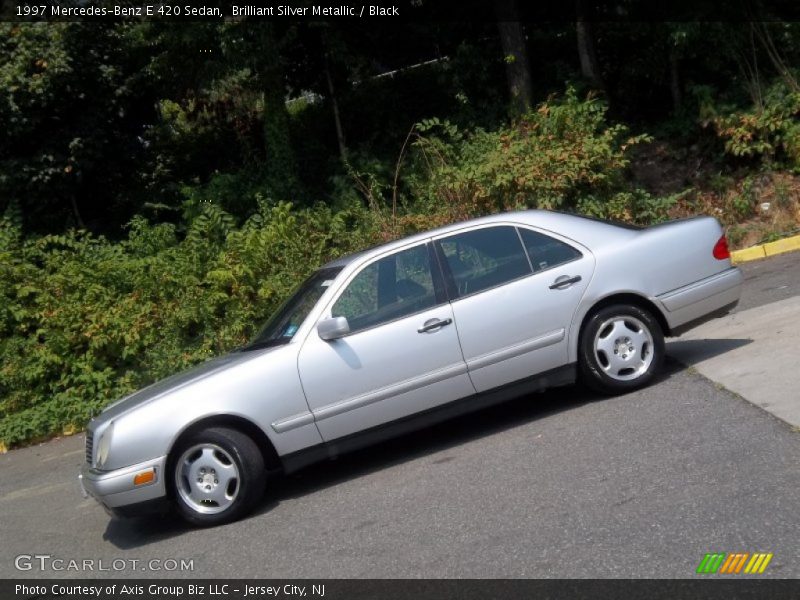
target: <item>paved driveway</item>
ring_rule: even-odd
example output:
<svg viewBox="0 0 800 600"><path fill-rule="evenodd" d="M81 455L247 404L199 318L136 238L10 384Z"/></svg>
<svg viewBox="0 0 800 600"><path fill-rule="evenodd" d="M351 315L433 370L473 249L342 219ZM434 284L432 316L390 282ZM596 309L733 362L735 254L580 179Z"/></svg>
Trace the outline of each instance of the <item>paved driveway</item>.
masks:
<svg viewBox="0 0 800 600"><path fill-rule="evenodd" d="M167 519L112 521L92 501L80 499L75 476L83 459L83 438L78 436L11 452L0 458L1 577L186 576L191 573L142 570L148 560L193 560L193 577L691 577L705 552L765 551L776 554L764 576L800 577L800 530L800 436L791 426L672 358L659 382L644 391L603 400L575 387L530 396L353 454L276 481L258 513L245 521L210 530L191 530ZM796 253L744 266L747 282L741 310L771 311L771 304L800 294L800 262ZM122 566L123 571L18 571L13 564L19 554L99 561L107 568ZM756 346L747 337L714 347L716 357ZM795 311L781 319L799 321Z"/></svg>

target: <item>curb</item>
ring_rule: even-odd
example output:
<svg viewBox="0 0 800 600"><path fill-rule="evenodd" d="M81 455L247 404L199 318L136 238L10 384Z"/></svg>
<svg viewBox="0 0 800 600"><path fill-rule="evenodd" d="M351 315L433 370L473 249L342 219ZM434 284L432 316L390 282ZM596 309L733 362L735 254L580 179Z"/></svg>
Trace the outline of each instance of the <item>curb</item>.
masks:
<svg viewBox="0 0 800 600"><path fill-rule="evenodd" d="M735 263L740 263L764 258L797 250L800 250L800 235L797 235L776 241L744 249L731 252L731 260Z"/></svg>

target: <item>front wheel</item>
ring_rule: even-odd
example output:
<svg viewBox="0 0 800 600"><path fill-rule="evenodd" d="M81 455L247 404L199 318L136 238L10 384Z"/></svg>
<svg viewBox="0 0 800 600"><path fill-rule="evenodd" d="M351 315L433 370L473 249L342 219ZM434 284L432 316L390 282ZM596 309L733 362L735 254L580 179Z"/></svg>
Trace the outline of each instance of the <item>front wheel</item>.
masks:
<svg viewBox="0 0 800 600"><path fill-rule="evenodd" d="M618 394L637 389L650 383L663 362L664 354L664 337L659 323L649 312L633 305L613 305L601 309L592 314L586 323L581 336L579 352L579 368L582 381L591 388L604 394Z"/></svg>
<svg viewBox="0 0 800 600"><path fill-rule="evenodd" d="M173 499L178 510L184 519L195 525L211 526L236 520L251 511L263 495L265 484L265 467L263 457L258 447L251 438L236 430L221 427L206 429L191 435L177 447L171 467Z"/></svg>

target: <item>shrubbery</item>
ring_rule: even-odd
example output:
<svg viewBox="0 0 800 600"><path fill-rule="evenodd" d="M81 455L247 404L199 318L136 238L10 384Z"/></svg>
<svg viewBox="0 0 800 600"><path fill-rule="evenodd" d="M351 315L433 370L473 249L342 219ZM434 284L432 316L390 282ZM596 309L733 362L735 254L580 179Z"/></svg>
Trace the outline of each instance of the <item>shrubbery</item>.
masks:
<svg viewBox="0 0 800 600"><path fill-rule="evenodd" d="M416 167L425 174L411 180L412 193L435 212L445 211L454 218L464 218L498 211L534 208L587 212L594 216L641 222L651 222L664 218L671 201L654 198L642 191L631 191L625 179L625 171L629 164L629 148L650 140L648 135L631 135L624 125L607 123L606 104L597 98L579 99L573 89L569 89L563 98L552 98L510 125L494 131L463 132L450 123L434 119L421 122L414 144Z"/></svg>
<svg viewBox="0 0 800 600"><path fill-rule="evenodd" d="M173 224L152 225L140 217L131 222L126 240L116 243L80 232L23 241L12 218L5 218L0 225L0 435L0 443L9 446L45 436L82 428L89 418L112 400L152 381L244 343L296 283L322 262L375 241L371 216L359 207L334 213L324 207L295 212L287 203L263 208L237 229L228 213L207 204L181 237Z"/></svg>
<svg viewBox="0 0 800 600"><path fill-rule="evenodd" d="M765 95L763 105L754 107L749 110L731 110L715 116L711 120L719 137L724 140L726 151L734 156L760 159L769 167L783 165L796 172L800 171L800 91L791 88L781 81L772 86Z"/></svg>

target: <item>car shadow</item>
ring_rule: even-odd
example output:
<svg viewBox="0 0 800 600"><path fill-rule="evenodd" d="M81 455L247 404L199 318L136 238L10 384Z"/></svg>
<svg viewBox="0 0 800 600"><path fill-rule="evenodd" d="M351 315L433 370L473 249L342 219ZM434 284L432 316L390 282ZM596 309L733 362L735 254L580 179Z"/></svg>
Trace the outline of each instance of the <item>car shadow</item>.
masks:
<svg viewBox="0 0 800 600"><path fill-rule="evenodd" d="M388 440L342 456L334 460L315 464L289 476L284 476L274 495L276 502L305 495L367 475L379 470L438 453L554 415L575 409L583 405L604 400L608 397L577 384L549 389L539 393L529 394ZM657 385L684 371L685 366L667 356L660 372L651 385ZM270 508L264 507L254 514L262 514ZM446 457L440 460L446 462Z"/></svg>
<svg viewBox="0 0 800 600"><path fill-rule="evenodd" d="M314 493L370 474L374 472L447 450L566 411L573 410L588 403L602 401L605 397L577 384L526 395L404 435L305 468L290 475L276 475L262 503L249 518L257 517L270 511L284 501ZM104 533L103 539L122 549L130 549L144 546L189 532L194 529L183 523L176 514L129 519L111 519ZM686 369L683 365L667 356L663 368L652 385L665 381Z"/></svg>
<svg viewBox="0 0 800 600"><path fill-rule="evenodd" d="M684 364L690 366L711 358L721 355L752 343L751 339L740 339L715 339L677 340L668 342L666 346L666 351L667 355L672 357Z"/></svg>
<svg viewBox="0 0 800 600"><path fill-rule="evenodd" d="M189 532L192 528L177 516L170 513L166 515L153 515L124 519L114 517L109 520L102 538L120 549L130 549L137 548L168 539Z"/></svg>

